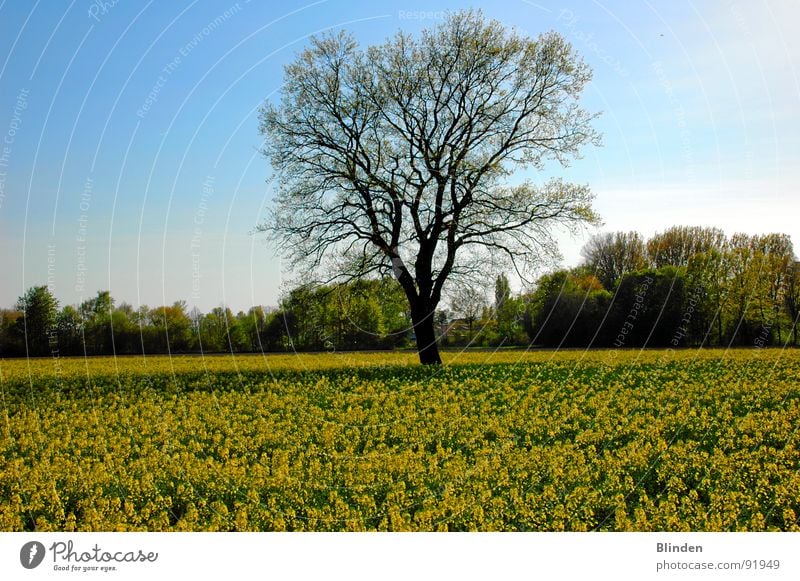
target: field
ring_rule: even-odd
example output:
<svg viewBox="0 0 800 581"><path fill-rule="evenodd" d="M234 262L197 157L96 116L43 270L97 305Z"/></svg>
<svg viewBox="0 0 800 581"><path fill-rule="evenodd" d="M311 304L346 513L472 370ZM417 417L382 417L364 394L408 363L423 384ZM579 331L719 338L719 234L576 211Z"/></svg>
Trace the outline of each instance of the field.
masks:
<svg viewBox="0 0 800 581"><path fill-rule="evenodd" d="M293 530L532 530L537 531L586 530L800 530L800 454L797 430L800 425L800 352L775 350L715 351L584 351L445 354L446 366L436 370L415 365L415 354L372 353L287 356L240 356L14 360L0 361L0 530Z"/></svg>

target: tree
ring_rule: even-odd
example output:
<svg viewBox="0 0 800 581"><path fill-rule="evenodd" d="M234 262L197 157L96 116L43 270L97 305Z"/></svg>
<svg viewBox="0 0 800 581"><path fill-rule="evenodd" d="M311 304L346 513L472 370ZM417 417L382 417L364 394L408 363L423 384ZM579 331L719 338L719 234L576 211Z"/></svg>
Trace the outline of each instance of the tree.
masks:
<svg viewBox="0 0 800 581"><path fill-rule="evenodd" d="M581 252L585 260L586 265L597 277L606 289L612 289L615 284L624 274L644 268L646 264L645 247L641 236L637 231L598 234L592 237L583 248Z"/></svg>
<svg viewBox="0 0 800 581"><path fill-rule="evenodd" d="M72 355L79 354L83 354L83 322L79 312L73 305L65 305L58 314L57 319L59 342L59 347L62 353Z"/></svg>
<svg viewBox="0 0 800 581"><path fill-rule="evenodd" d="M210 313L206 314L200 322L199 329L201 348L203 352L228 352L232 353L246 349L247 337L238 320L229 308L220 306L212 309ZM186 322L190 321L186 316Z"/></svg>
<svg viewBox="0 0 800 581"><path fill-rule="evenodd" d="M523 304L519 299L511 296L511 291L509 281L505 274L501 274L496 278L495 285L495 318L497 325L498 340L501 342L518 342L521 338L522 330L519 324L521 317Z"/></svg>
<svg viewBox="0 0 800 581"><path fill-rule="evenodd" d="M486 306L486 299L483 291L475 286L467 285L461 285L456 289L451 301L451 308L454 313L459 315L467 323L470 342L473 338L473 331L474 323L480 318L482 313Z"/></svg>
<svg viewBox="0 0 800 581"><path fill-rule="evenodd" d="M563 38L551 31L532 40L505 29L496 21L486 21L479 11L453 12L436 28L414 38L402 32L378 46L360 51L354 39L345 33L317 38L286 70L280 105L266 104L262 110L260 128L265 140L264 152L276 173L278 188L274 210L259 230L269 233L292 264L314 271L328 269L327 280L361 278L373 273L395 275L408 301L421 363L441 363L434 331L434 314L448 282L485 271L487 262L511 264L518 273L528 274L544 259L558 252L551 228L559 224L572 229L597 221L589 188L555 179L540 185L527 182L511 186L505 182L514 169L543 169L548 160L567 165L582 146L600 141L590 124L594 117L579 106L578 100L592 73Z"/></svg>
<svg viewBox="0 0 800 581"><path fill-rule="evenodd" d="M23 315L15 320L15 334L21 338L21 344L25 346L25 352L29 355L41 355L48 354L51 350L51 341L57 337L57 326L58 302L47 286L33 286L23 296L19 298L16 307Z"/></svg>
<svg viewBox="0 0 800 581"><path fill-rule="evenodd" d="M647 269L626 274L618 281L613 304L606 320L606 331L612 336L611 345L615 347L655 346L667 344L657 339L673 332L677 326L661 324L661 313L669 296L674 278L671 272L665 276L661 274L662 270ZM657 324L660 328L656 329Z"/></svg>
<svg viewBox="0 0 800 581"><path fill-rule="evenodd" d="M122 303L114 307L111 316L110 325L113 330L113 352L117 354L129 354L137 352L140 347L141 340L138 327L136 323L136 312L132 305L123 301Z"/></svg>
<svg viewBox="0 0 800 581"><path fill-rule="evenodd" d="M771 312L765 316L762 312L762 320L767 319L767 327L775 327L778 344L783 344L781 320L782 311L786 305L786 295L791 277L791 273L794 263L794 254L793 245L789 236L785 234L771 233L758 238L759 251L763 257L764 264L762 281L765 285L767 306Z"/></svg>
<svg viewBox="0 0 800 581"><path fill-rule="evenodd" d="M727 310L727 301L731 298L729 283L731 264L730 256L727 250L712 250L695 254L689 259L687 270L687 298L693 309L690 316L690 335L693 343L698 345L711 344L724 345L725 314Z"/></svg>
<svg viewBox="0 0 800 581"><path fill-rule="evenodd" d="M798 344L798 326L800 326L800 262L794 260L789 269L789 273L787 279L785 300L787 311L790 321L790 332L793 337L792 342L796 347Z"/></svg>
<svg viewBox="0 0 800 581"><path fill-rule="evenodd" d="M435 324L435 329L437 333L437 342L447 345L448 341L448 337L447 335L450 328L450 323L452 315L448 309L440 309L436 311L434 318Z"/></svg>
<svg viewBox="0 0 800 581"><path fill-rule="evenodd" d="M17 326L16 321L22 317L22 311L11 309L0 309L0 355L5 356L11 356L24 354L24 349L20 346L19 338L16 332Z"/></svg>
<svg viewBox="0 0 800 581"><path fill-rule="evenodd" d="M299 350L376 349L401 344L409 333L409 328L405 296L396 280L387 277L379 279L366 279L337 284L316 286L302 285L291 290L281 302L281 317L294 348Z"/></svg>
<svg viewBox="0 0 800 581"><path fill-rule="evenodd" d="M694 226L675 226L653 236L648 241L646 247L647 253L653 267L671 266L682 267L688 266L689 259L696 254L708 252L715 250L720 251L724 249L727 243L726 237L723 231L717 228L710 228Z"/></svg>
<svg viewBox="0 0 800 581"><path fill-rule="evenodd" d="M511 294L510 285L508 279L505 274L501 274L496 278L495 285L495 309L498 313L502 310L506 303L510 298Z"/></svg>
<svg viewBox="0 0 800 581"><path fill-rule="evenodd" d="M290 338L286 334L286 313L280 310L276 310L268 314L263 333L262 338L267 349L284 350L288 350L290 346L289 342Z"/></svg>
<svg viewBox="0 0 800 581"><path fill-rule="evenodd" d="M595 276L581 272L582 268L575 271L561 270L541 277L535 290L529 299L525 325L531 344L538 344L548 346L586 346L607 344L602 327L603 321L611 301L611 294L605 290Z"/></svg>
<svg viewBox="0 0 800 581"><path fill-rule="evenodd" d="M246 314L240 318L240 325L243 331L248 338L248 349L256 352L265 350L263 339L267 321L267 313L262 306L252 306Z"/></svg>
<svg viewBox="0 0 800 581"><path fill-rule="evenodd" d="M730 246L727 253L729 264L729 276L727 282L727 290L730 300L726 301L727 308L726 317L729 330L730 343L751 344L758 335L763 324L763 302L765 287L765 278L763 254L759 248L758 237L742 233L734 233L730 239ZM761 322L757 324L755 320L760 318Z"/></svg>
<svg viewBox="0 0 800 581"><path fill-rule="evenodd" d="M164 306L153 309L149 315L150 324L154 332L152 338L153 343L152 347L155 351L164 353L181 352L188 350L192 336L192 321L187 313L187 306L185 301L177 301L171 306ZM115 324L115 332L117 328Z"/></svg>
<svg viewBox="0 0 800 581"><path fill-rule="evenodd" d="M114 300L111 296L109 291L98 291L96 297L85 300L79 307L79 311L83 320L84 339L87 352L98 355L111 353L114 340L112 322L112 315L114 304Z"/></svg>

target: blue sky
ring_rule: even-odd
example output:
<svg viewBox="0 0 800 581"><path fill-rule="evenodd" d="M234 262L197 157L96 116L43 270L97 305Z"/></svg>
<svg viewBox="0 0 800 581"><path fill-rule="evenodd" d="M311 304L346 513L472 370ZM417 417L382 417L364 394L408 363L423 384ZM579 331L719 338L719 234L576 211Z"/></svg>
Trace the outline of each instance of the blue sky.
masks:
<svg viewBox="0 0 800 581"><path fill-rule="evenodd" d="M76 303L106 288L120 301L154 306L182 299L205 310L224 302L235 310L277 302L286 268L260 236L251 234L271 198L268 163L258 152L257 108L277 95L284 67L316 32L345 27L365 45L380 42L400 28L413 32L435 24L445 10L479 6L489 16L530 35L553 29L566 37L595 71L585 95L584 107L602 113L595 126L604 134L603 147L590 149L567 169L548 168L548 173L591 185L606 230L636 229L648 235L674 224L721 226L726 232L786 232L799 246L800 120L800 42L793 28L800 19L800 4L789 2L473 2L245 2L21 1L0 2L0 248L0 306L11 306L29 285L50 283L61 303ZM562 236L564 264L576 264L583 239Z"/></svg>

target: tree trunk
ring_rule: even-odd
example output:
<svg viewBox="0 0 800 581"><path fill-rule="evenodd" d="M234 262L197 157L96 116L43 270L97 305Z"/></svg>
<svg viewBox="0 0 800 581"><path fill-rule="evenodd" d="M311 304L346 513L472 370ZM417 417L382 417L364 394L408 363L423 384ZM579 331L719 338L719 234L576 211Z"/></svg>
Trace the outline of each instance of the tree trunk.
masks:
<svg viewBox="0 0 800 581"><path fill-rule="evenodd" d="M416 310L412 310L412 318L420 362L422 365L438 365L442 363L434 330L434 314L433 309L420 309Z"/></svg>

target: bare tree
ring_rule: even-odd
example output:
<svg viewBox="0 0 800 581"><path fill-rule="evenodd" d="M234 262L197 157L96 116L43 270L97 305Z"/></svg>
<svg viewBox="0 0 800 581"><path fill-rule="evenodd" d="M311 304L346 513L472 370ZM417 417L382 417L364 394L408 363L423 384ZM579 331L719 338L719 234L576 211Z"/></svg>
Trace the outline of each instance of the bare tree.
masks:
<svg viewBox="0 0 800 581"><path fill-rule="evenodd" d="M278 189L271 218L258 228L272 235L294 267L318 272L327 269L327 281L393 273L408 297L421 363L441 363L434 335L434 313L448 281L475 274L485 276L488 261L509 263L519 274L529 273L541 260L558 252L552 233L554 225L573 229L597 221L588 187L554 180L538 185L528 182L510 186L506 179L518 168L543 169L548 159L567 165L583 145L600 140L590 124L594 117L579 106L578 99L592 74L561 36L551 31L534 39L523 37L474 11L455 12L435 29L423 31L419 39L401 32L381 45L360 50L352 37L344 32L318 38L286 69L280 105L267 104L262 110L260 127L265 140L264 152L276 173Z"/></svg>
<svg viewBox="0 0 800 581"><path fill-rule="evenodd" d="M467 323L470 342L474 338L473 331L474 323L479 320L487 305L485 293L480 287L467 284L462 284L452 293L451 302L451 308L453 312L461 317Z"/></svg>
<svg viewBox="0 0 800 581"><path fill-rule="evenodd" d="M593 271L606 289L611 289L616 282L626 273L646 267L646 261L644 241L637 231L626 232L604 233L593 236L583 248L581 252L585 260L586 265Z"/></svg>

